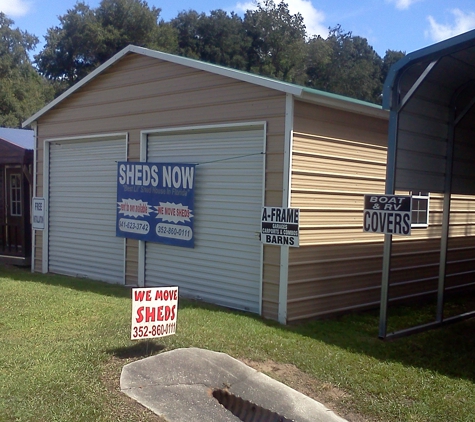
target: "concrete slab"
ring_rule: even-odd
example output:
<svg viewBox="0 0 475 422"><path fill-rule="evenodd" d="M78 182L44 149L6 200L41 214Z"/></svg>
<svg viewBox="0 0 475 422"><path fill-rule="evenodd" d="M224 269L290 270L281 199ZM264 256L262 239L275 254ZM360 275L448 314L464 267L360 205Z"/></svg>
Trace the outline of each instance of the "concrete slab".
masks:
<svg viewBox="0 0 475 422"><path fill-rule="evenodd" d="M225 389L230 393L296 422L346 422L320 403L259 372L239 361L225 354L196 348L174 350L150 357L124 366L120 381L121 391L170 422L194 422L198 421L215 422L238 422L242 420L223 407L212 395L214 389Z"/></svg>

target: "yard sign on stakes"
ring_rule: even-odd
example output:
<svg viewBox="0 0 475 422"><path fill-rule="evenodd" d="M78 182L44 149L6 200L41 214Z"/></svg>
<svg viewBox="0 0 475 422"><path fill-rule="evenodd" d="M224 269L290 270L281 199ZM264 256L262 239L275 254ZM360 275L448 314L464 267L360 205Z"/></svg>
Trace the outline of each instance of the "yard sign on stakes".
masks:
<svg viewBox="0 0 475 422"><path fill-rule="evenodd" d="M156 338L171 335L176 333L176 327L178 304L178 287L158 287L154 288L140 288L132 289L132 312L131 339L134 340Z"/></svg>

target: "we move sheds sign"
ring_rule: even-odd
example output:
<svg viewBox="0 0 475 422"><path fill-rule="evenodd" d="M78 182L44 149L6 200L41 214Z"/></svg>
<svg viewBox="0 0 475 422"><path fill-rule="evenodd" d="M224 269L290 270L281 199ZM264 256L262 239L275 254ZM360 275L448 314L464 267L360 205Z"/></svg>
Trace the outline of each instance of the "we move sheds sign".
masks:
<svg viewBox="0 0 475 422"><path fill-rule="evenodd" d="M365 232L404 235L411 235L412 211L412 200L411 196L390 195L365 195L363 230Z"/></svg>

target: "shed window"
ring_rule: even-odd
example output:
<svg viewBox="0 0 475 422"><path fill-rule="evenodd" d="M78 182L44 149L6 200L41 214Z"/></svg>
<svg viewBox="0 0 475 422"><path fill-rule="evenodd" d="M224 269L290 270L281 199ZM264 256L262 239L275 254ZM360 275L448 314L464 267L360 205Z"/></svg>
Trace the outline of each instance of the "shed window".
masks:
<svg viewBox="0 0 475 422"><path fill-rule="evenodd" d="M412 198L412 228L427 228L429 224L429 197L430 197L428 192L411 192Z"/></svg>
<svg viewBox="0 0 475 422"><path fill-rule="evenodd" d="M21 192L21 178L19 174L11 174L10 177L10 216L22 216L21 197L22 197Z"/></svg>

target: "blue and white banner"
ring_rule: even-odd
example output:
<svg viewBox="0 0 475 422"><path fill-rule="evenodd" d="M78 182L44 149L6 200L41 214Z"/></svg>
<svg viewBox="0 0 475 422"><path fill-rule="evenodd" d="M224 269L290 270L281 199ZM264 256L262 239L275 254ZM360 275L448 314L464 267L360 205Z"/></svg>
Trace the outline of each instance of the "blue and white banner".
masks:
<svg viewBox="0 0 475 422"><path fill-rule="evenodd" d="M118 162L117 191L117 205L116 236L186 247L194 247L193 225L194 217L194 186L195 164L133 162Z"/></svg>

